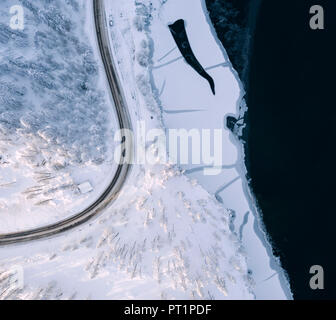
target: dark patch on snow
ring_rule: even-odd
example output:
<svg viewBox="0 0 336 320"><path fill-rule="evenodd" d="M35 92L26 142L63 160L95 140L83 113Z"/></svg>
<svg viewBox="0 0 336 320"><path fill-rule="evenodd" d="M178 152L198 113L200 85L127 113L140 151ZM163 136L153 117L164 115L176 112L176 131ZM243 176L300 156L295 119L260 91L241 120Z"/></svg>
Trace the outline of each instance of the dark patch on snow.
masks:
<svg viewBox="0 0 336 320"><path fill-rule="evenodd" d="M200 75L208 81L211 88L213 94L215 95L215 84L212 78L205 70L199 62L195 56L190 45L186 31L185 26L185 21L182 19L180 19L168 26L176 43L182 55L187 63Z"/></svg>

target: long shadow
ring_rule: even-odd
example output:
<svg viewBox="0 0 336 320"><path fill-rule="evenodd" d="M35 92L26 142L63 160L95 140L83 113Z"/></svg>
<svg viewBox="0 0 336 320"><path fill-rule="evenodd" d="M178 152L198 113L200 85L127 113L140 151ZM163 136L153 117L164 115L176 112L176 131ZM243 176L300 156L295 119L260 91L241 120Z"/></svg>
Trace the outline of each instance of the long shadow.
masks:
<svg viewBox="0 0 336 320"><path fill-rule="evenodd" d="M180 19L168 26L176 43L182 55L187 63L200 75L208 81L211 88L213 94L215 95L215 84L212 78L205 70L199 62L195 56L190 45L186 31L185 26L185 21L182 19Z"/></svg>

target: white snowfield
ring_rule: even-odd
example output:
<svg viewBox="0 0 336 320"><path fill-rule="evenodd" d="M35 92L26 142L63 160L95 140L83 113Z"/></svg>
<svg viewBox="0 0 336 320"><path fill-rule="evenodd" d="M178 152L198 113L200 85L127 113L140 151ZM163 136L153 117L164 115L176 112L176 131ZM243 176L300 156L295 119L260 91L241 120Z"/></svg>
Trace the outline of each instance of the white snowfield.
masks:
<svg viewBox="0 0 336 320"><path fill-rule="evenodd" d="M182 169L196 169L185 174L177 166L158 164L134 165L131 174L118 199L101 216L81 227L50 239L0 248L0 299L251 299L286 298L286 292L280 282L283 272L266 250L264 236L260 231L252 201L248 193L242 170L243 166L240 145L229 131L225 131L223 140L225 165L231 168L216 176L205 176L195 167L186 167ZM124 1L105 1L113 54L133 122L144 120L147 128L178 127L191 128L223 128L225 115L238 113L239 98L242 94L238 79L230 67L220 67L207 70L215 78L217 95L213 96L207 82L181 60L156 68L180 56L178 51L169 32L167 24L179 18L187 20L187 30L192 47L202 65L209 66L228 62L209 25L202 1L196 0ZM86 4L86 22L90 40L94 37L92 6L90 1L72 1L72 3ZM23 289L10 281L9 275L11 270L21 270ZM147 149L155 156L157 146L153 143L147 145ZM236 182L231 184L234 189L220 187L237 178ZM197 109L203 110L196 112L183 112ZM250 212L246 223L246 212Z"/></svg>
<svg viewBox="0 0 336 320"><path fill-rule="evenodd" d="M241 119L246 107L243 99L244 91L241 83L213 29L203 0L171 0L165 1L155 0L141 3L137 7L138 15L135 19L138 28L142 29L141 21L146 31L147 39L137 36L136 42L151 54L148 66L150 74L149 78L158 104L162 111L163 125L168 128L195 129L225 129L223 133L222 163L223 167L219 175L204 175L204 166L190 164L181 166L189 177L195 179L209 192L215 195L224 207L232 209L235 216L234 225L234 230L241 240L247 254L247 265L255 282L254 291L257 299L286 299L292 297L286 277L278 262L272 254L271 246L267 241L260 218L255 206L253 197L250 193L245 176L243 148L240 141L226 128L226 118L229 114ZM216 95L213 95L207 81L198 75L183 59L169 30L168 25L179 19L184 19L187 33L193 52L201 64L215 81ZM149 13L151 18L145 21ZM129 5L125 4L125 12Z"/></svg>
<svg viewBox="0 0 336 320"><path fill-rule="evenodd" d="M0 11L0 234L26 230L51 224L66 218L86 208L98 198L113 178L116 168L113 158L114 143L113 132L118 128L113 105L107 93L103 66L98 63L101 54L95 44L95 34L91 32L94 26L90 25L90 33L85 32L86 20L86 10L84 2L56 0L49 3L43 0L25 0L19 1L24 10L24 30L13 30L10 26L10 11L13 1L2 0ZM90 183L93 189L89 192L83 193L79 187L84 183Z"/></svg>

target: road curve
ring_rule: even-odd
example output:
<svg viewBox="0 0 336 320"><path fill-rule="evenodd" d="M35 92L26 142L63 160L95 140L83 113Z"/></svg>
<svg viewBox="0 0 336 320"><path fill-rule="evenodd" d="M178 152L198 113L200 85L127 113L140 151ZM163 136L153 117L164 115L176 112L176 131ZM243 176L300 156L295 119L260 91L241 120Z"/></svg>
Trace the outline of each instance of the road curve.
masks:
<svg viewBox="0 0 336 320"><path fill-rule="evenodd" d="M83 211L57 223L22 232L3 234L0 235L0 246L5 245L35 240L52 236L76 227L86 222L100 213L113 201L116 199L123 185L127 178L131 168L131 164L127 163L123 163L123 158L132 156L133 146L131 141L126 141L126 135L122 138L123 146L123 150L119 164L115 175L112 181L102 195L91 205ZM93 10L98 44L112 96L115 104L120 129L126 129L131 130L131 123L126 103L123 94L111 53L107 24L104 7L104 0L93 0Z"/></svg>

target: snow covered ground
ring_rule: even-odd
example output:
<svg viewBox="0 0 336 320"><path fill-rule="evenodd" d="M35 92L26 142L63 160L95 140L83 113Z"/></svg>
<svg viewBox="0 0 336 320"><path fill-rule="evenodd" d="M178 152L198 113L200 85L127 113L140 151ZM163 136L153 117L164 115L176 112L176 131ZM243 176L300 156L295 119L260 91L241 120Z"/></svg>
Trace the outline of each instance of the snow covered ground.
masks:
<svg viewBox="0 0 336 320"><path fill-rule="evenodd" d="M223 172L214 176L205 176L198 166L185 166L186 176L177 166L166 164L134 164L131 174L118 199L101 216L74 230L50 239L0 248L0 299L190 299L249 299L286 298L284 288L280 282L282 271L268 254L264 237L260 229L252 199L249 195L243 173L241 147L232 133L225 129L223 136ZM147 128L223 128L225 116L231 114L237 115L242 93L238 79L232 69L227 66L228 61L209 25L202 1L177 0L147 1L124 0L120 1L105 1L113 52L133 123L143 120ZM214 67L207 70L216 81L216 96L212 95L207 82L180 59L175 62L162 65L180 56L166 25L180 17L187 21L187 30L193 50L202 64L208 67L224 63L223 67ZM94 36L92 3L86 1L86 29ZM22 288L11 281L13 273L22 278ZM147 145L147 150L155 155L157 146L153 143Z"/></svg>
<svg viewBox="0 0 336 320"><path fill-rule="evenodd" d="M24 289L15 291L15 286L0 297L6 299L16 298L25 299L67 299L71 298L82 299L90 298L95 299L246 299L254 298L251 292L253 281L248 275L244 252L239 240L230 230L230 213L219 205L216 200L198 185L192 185L189 180L173 168L159 165L133 173L130 184L111 208L98 219L80 229L52 239L0 249L1 258L0 270L7 271L7 277L0 275L0 292L4 292L8 286L8 270L14 270L18 266L22 267Z"/></svg>
<svg viewBox="0 0 336 320"><path fill-rule="evenodd" d="M0 298L49 299L87 298L118 299L179 299L183 298L208 299L253 299L253 278L249 275L246 260L246 253L239 239L232 231L232 213L226 209L211 195L194 181L188 178L175 166L157 163L152 165L147 164L134 166L130 177L120 196L104 214L84 226L51 239L24 244L0 248L0 293ZM145 21L147 18L137 11L133 1L109 3L108 11L110 18L119 17L109 21L114 54L119 66L120 77L133 121L143 119L148 127L161 128L160 113L150 85L144 90L145 79L149 76L149 68L139 65L134 59L143 46L140 41L148 39L145 30L139 31L133 22L138 16ZM11 282L13 272L18 272L22 278L23 289ZM155 155L155 144L146 146ZM89 3L88 10L92 9Z"/></svg>
<svg viewBox="0 0 336 320"><path fill-rule="evenodd" d="M113 178L116 166L112 160L114 147L113 133L118 127L112 102L106 90L105 73L100 58L91 21L92 11L88 12L84 1L35 1L25 0L19 1L24 10L24 30L13 30L10 26L10 9L14 2L5 0L1 2L0 17L0 217L0 233L6 233L25 230L59 221L87 207L96 200ZM82 189L82 183L90 184L91 188Z"/></svg>
<svg viewBox="0 0 336 320"><path fill-rule="evenodd" d="M173 0L163 1L158 0L138 3L137 10L138 15L135 19L135 24L139 31L145 31L146 37L141 32L135 33L135 41L139 46L144 48L137 57L143 63L146 50L150 57L147 63L149 71L147 78L155 95L156 105L161 109L164 126L173 129L214 129L223 128L222 171L217 175L204 175L204 166L190 164L181 166L189 177L196 180L209 192L214 195L223 206L232 210L235 216L234 225L234 230L241 240L247 253L247 260L248 266L255 282L254 292L257 299L285 299L291 297L288 283L278 261L272 255L271 248L264 233L263 228L245 179L245 172L242 145L226 126L226 117L230 115L241 118L245 108L243 97L244 93L241 83L216 35L206 11L205 2L200 0ZM185 19L186 29L192 49L198 60L215 81L216 95L213 95L206 80L199 76L183 59L169 30L168 25L179 19ZM129 6L125 3L125 8L121 19L113 15L117 21L124 21ZM150 101L146 104L152 105Z"/></svg>

